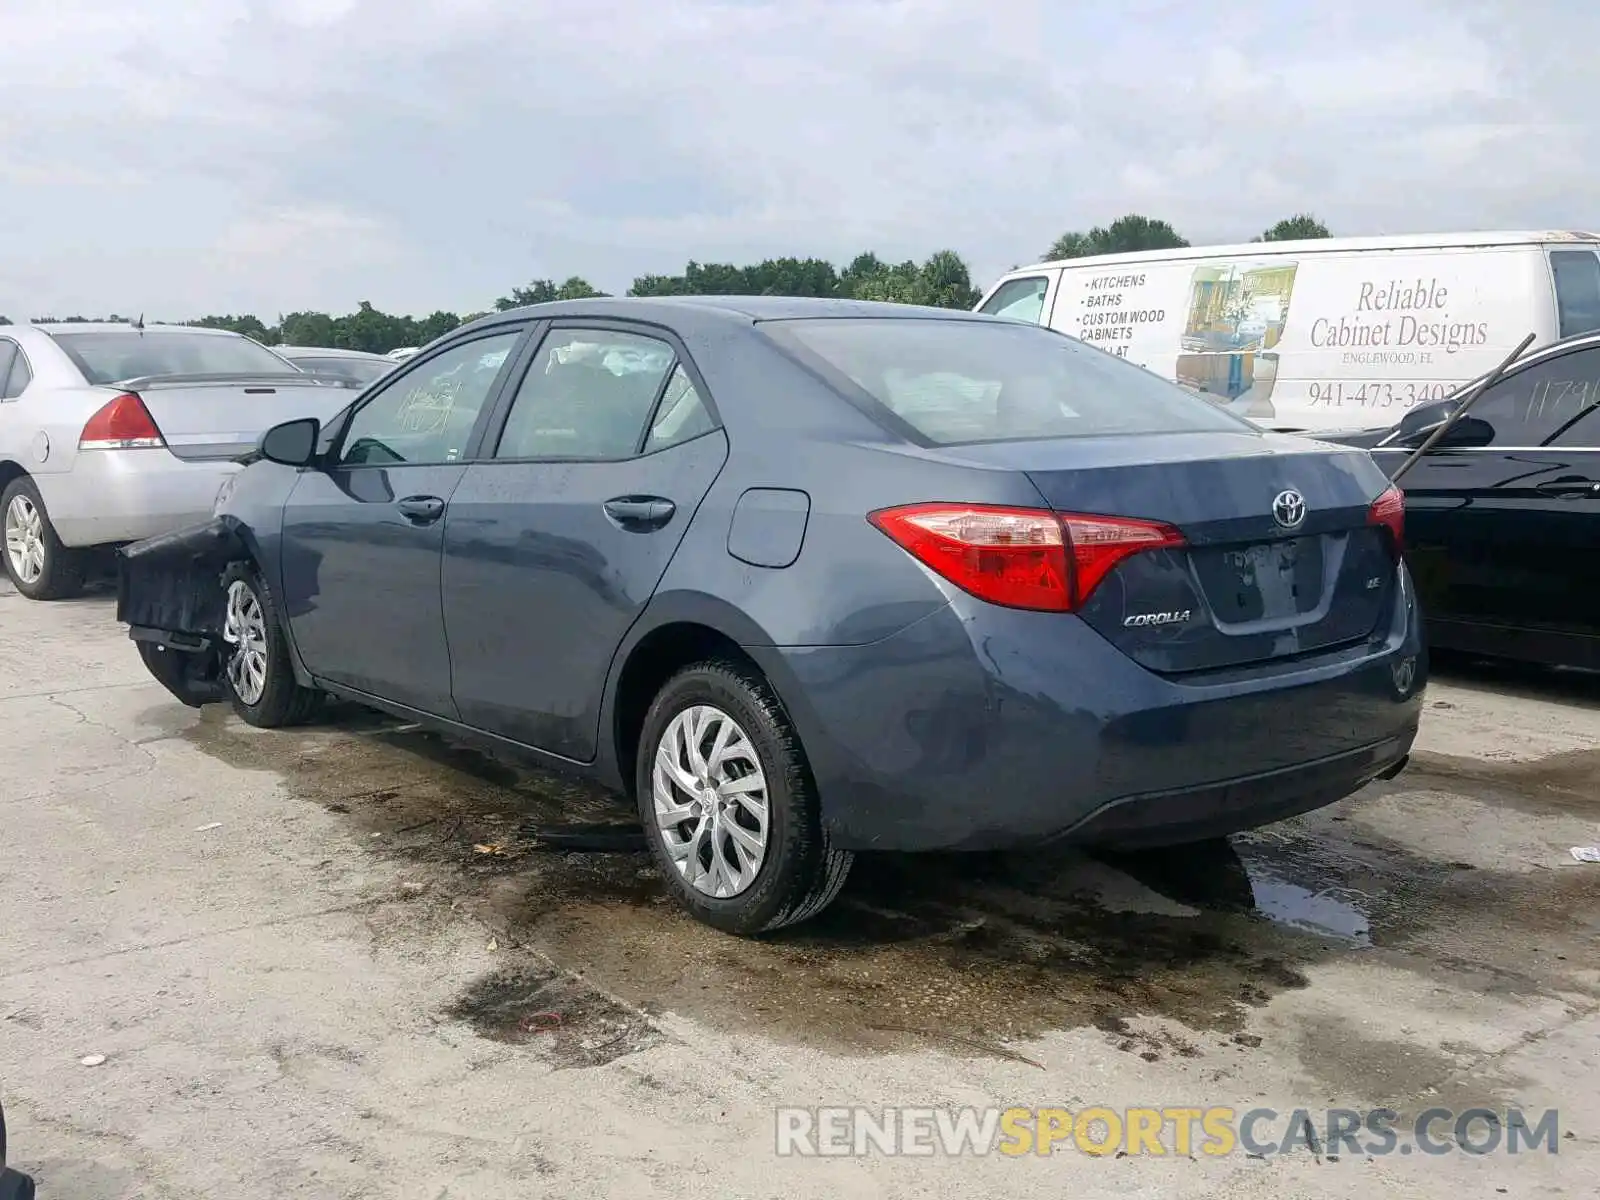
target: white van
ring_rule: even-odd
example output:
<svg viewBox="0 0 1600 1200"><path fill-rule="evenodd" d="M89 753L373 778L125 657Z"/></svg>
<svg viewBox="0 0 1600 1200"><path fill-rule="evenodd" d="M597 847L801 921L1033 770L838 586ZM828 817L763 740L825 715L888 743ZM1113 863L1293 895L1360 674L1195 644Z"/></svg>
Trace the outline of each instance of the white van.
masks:
<svg viewBox="0 0 1600 1200"><path fill-rule="evenodd" d="M1046 324L1148 368L1265 427L1311 431L1393 423L1407 407L1437 399L1494 367L1531 331L1539 344L1600 328L1600 233L1530 232L1315 240L1177 249L1064 260L1015 270L997 282L978 304L978 311Z"/></svg>

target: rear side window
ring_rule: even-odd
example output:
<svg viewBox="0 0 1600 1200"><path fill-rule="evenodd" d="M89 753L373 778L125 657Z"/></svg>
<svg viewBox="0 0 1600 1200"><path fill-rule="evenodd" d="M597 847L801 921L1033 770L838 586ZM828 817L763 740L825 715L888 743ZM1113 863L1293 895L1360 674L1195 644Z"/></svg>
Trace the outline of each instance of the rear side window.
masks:
<svg viewBox="0 0 1600 1200"><path fill-rule="evenodd" d="M1550 257L1558 310L1560 336L1565 337L1600 329L1600 257L1593 251L1552 251Z"/></svg>
<svg viewBox="0 0 1600 1200"><path fill-rule="evenodd" d="M1010 280L1000 286L982 306L980 311L992 315L1034 323L1042 323L1044 301L1048 288L1048 278L1042 275Z"/></svg>
<svg viewBox="0 0 1600 1200"><path fill-rule="evenodd" d="M1254 427L1137 366L1045 328L978 320L890 319L868 318L763 322L763 330L846 392L862 393L886 424L916 441L934 444L1191 431L1256 431Z"/></svg>
<svg viewBox="0 0 1600 1200"><path fill-rule="evenodd" d="M213 374L299 374L290 363L248 337L184 331L140 331L131 329L54 333L54 339L90 384L103 385L146 376Z"/></svg>
<svg viewBox="0 0 1600 1200"><path fill-rule="evenodd" d="M19 349L16 344L8 339L0 339L0 398L10 398L11 394L7 383L13 364L20 356Z"/></svg>
<svg viewBox="0 0 1600 1200"><path fill-rule="evenodd" d="M9 376L6 378L4 369L0 367L0 377L4 377L3 384L0 384L0 399L13 399L19 397L32 381L32 373L25 354L21 351L20 347L15 347L15 356L10 367Z"/></svg>

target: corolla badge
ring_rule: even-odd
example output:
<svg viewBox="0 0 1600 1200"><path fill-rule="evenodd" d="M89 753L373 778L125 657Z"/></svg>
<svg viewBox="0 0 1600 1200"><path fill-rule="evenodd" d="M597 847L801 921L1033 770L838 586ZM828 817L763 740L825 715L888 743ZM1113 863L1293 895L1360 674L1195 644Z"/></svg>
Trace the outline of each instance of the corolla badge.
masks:
<svg viewBox="0 0 1600 1200"><path fill-rule="evenodd" d="M1185 623L1192 617L1192 610L1183 610L1179 611L1154 612L1130 615L1124 619L1123 626L1127 628L1171 625Z"/></svg>
<svg viewBox="0 0 1600 1200"><path fill-rule="evenodd" d="M1275 497L1272 506L1272 514L1278 525L1285 529L1291 530L1299 527L1306 519L1307 509L1303 496L1295 489L1286 489Z"/></svg>

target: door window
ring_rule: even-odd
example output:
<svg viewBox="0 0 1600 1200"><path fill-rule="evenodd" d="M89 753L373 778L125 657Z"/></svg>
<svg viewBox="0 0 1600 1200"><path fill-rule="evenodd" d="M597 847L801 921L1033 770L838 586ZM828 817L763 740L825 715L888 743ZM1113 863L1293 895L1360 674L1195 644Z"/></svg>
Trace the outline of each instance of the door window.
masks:
<svg viewBox="0 0 1600 1200"><path fill-rule="evenodd" d="M1595 437L1589 415L1600 401L1600 347L1565 354L1533 365L1500 382L1469 409L1462 422L1481 422L1489 428L1483 430L1489 445L1516 447L1585 444L1574 439L1582 429L1591 440Z"/></svg>
<svg viewBox="0 0 1600 1200"><path fill-rule="evenodd" d="M559 328L551 331L535 356L517 392L496 451L497 459L621 460L638 454L665 384L668 395L651 430L663 446L682 439L683 427L693 428L699 398L670 345L653 337L605 329ZM690 390L672 395L671 380L679 378Z"/></svg>
<svg viewBox="0 0 1600 1200"><path fill-rule="evenodd" d="M516 329L455 345L410 369L381 390L356 412L344 437L339 462L343 465L443 464L461 460L475 424L522 329Z"/></svg>
<svg viewBox="0 0 1600 1200"><path fill-rule="evenodd" d="M1045 296L1048 290L1049 280L1044 275L1010 280L1000 286L980 310L987 314L1036 323L1041 323Z"/></svg>
<svg viewBox="0 0 1600 1200"><path fill-rule="evenodd" d="M1562 250L1550 252L1550 261L1554 280L1561 338L1600 329L1600 257L1593 251Z"/></svg>

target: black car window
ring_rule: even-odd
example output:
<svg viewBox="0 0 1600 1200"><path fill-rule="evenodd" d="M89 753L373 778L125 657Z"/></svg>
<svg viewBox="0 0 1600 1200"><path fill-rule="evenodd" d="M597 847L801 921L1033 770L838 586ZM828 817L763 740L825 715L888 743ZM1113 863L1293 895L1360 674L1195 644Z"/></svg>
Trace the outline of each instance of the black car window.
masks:
<svg viewBox="0 0 1600 1200"><path fill-rule="evenodd" d="M676 362L672 346L656 338L606 329L559 328L551 331L534 357L513 401L495 456L504 459L561 459L604 460L626 458L638 453L648 419Z"/></svg>
<svg viewBox="0 0 1600 1200"><path fill-rule="evenodd" d="M1572 352L1536 363L1499 382L1469 409L1462 422L1482 422L1488 445L1526 448L1549 444L1568 445L1581 444L1570 440L1600 400L1600 347Z"/></svg>
<svg viewBox="0 0 1600 1200"><path fill-rule="evenodd" d="M413 367L378 392L356 412L343 439L339 462L345 465L391 465L399 463L447 463L461 460L478 415L522 330L515 329L457 344Z"/></svg>
<svg viewBox="0 0 1600 1200"><path fill-rule="evenodd" d="M1048 289L1048 279L1042 275L1009 280L1000 286L982 306L980 311L988 314L1037 323L1042 321L1044 299Z"/></svg>
<svg viewBox="0 0 1600 1200"><path fill-rule="evenodd" d="M0 398L11 399L19 397L32 381L31 369L25 353L18 347Z"/></svg>
<svg viewBox="0 0 1600 1200"><path fill-rule="evenodd" d="M1600 257L1592 250L1564 250L1551 252L1550 261L1554 280L1561 338L1600 329Z"/></svg>
<svg viewBox="0 0 1600 1200"><path fill-rule="evenodd" d="M20 354L17 345L8 339L0 339L0 395L9 398L10 394L7 381L14 360Z"/></svg>

